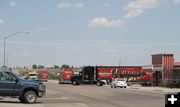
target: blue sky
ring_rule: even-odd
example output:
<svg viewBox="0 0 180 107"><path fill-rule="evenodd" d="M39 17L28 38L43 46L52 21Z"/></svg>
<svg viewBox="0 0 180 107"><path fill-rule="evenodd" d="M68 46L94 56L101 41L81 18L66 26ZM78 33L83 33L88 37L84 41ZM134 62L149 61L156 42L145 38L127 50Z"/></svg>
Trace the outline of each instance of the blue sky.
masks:
<svg viewBox="0 0 180 107"><path fill-rule="evenodd" d="M19 31L30 31L30 35L22 34L24 33L17 34L12 37L7 39L7 43L8 65L13 66L30 66L33 64L40 64L48 66L67 64L75 66L92 65L118 65L120 61L121 65L142 65L151 64L151 54L162 53L173 53L175 57L176 61L180 61L180 19L180 0L0 0L0 60L2 65L3 57L3 37Z"/></svg>

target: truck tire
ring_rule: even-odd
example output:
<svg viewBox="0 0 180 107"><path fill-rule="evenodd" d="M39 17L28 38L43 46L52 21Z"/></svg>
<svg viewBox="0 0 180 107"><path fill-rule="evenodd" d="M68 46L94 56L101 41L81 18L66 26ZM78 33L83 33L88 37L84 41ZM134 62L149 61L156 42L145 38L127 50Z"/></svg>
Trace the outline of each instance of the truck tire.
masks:
<svg viewBox="0 0 180 107"><path fill-rule="evenodd" d="M24 103L35 103L37 100L37 96L35 92L33 91L29 91L25 92L25 93L23 97Z"/></svg>
<svg viewBox="0 0 180 107"><path fill-rule="evenodd" d="M77 85L77 82L75 81L72 82L73 85Z"/></svg>
<svg viewBox="0 0 180 107"><path fill-rule="evenodd" d="M101 84L99 80L96 84L98 86L102 85Z"/></svg>
<svg viewBox="0 0 180 107"><path fill-rule="evenodd" d="M21 103L25 103L24 99L21 97L19 98L18 98Z"/></svg>

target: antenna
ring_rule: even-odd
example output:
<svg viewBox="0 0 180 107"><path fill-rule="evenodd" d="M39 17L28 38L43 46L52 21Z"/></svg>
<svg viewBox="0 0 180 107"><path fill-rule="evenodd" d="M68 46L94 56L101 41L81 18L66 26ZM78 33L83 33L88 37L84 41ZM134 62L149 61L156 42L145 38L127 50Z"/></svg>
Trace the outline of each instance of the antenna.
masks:
<svg viewBox="0 0 180 107"><path fill-rule="evenodd" d="M121 66L121 60L119 58L119 66Z"/></svg>

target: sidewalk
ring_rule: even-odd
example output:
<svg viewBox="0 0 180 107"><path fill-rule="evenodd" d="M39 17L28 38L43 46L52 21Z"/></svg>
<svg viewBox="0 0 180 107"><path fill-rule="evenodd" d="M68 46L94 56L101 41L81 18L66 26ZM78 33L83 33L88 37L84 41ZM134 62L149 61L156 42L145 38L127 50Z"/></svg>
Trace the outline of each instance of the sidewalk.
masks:
<svg viewBox="0 0 180 107"><path fill-rule="evenodd" d="M134 89L146 92L157 92L163 94L169 93L173 93L176 92L174 93L180 92L180 88L170 88L156 87L151 87L153 86L149 87L135 86L129 86L128 89Z"/></svg>
<svg viewBox="0 0 180 107"><path fill-rule="evenodd" d="M48 80L47 82L51 83L55 83L59 84L59 81L57 80Z"/></svg>

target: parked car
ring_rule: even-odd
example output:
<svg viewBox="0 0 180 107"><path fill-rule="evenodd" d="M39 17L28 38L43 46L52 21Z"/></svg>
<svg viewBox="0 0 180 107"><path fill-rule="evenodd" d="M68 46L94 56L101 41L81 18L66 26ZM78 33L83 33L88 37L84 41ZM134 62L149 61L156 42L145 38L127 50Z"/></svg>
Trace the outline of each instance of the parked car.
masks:
<svg viewBox="0 0 180 107"><path fill-rule="evenodd" d="M37 97L41 97L45 94L46 88L44 84L38 80L26 80L22 79L10 71L3 69L2 71L0 68L0 96L5 97L7 96L15 98L17 97L20 101L20 102L25 103L35 103L37 101Z"/></svg>
<svg viewBox="0 0 180 107"><path fill-rule="evenodd" d="M127 86L127 84L126 79L122 78L118 78L114 79L111 83L111 88L117 88L115 87L126 88Z"/></svg>

